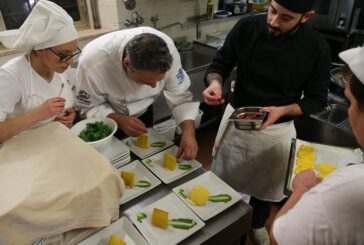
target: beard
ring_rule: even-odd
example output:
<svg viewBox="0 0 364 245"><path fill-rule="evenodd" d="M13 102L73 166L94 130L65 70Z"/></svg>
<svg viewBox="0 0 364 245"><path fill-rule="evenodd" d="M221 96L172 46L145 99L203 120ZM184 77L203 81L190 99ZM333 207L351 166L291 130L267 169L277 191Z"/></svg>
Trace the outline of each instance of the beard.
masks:
<svg viewBox="0 0 364 245"><path fill-rule="evenodd" d="M268 33L269 37L277 38L281 38L292 35L298 30L301 25L301 23L303 16L301 16L301 17L294 27L293 27L289 30L285 32L284 32L278 27L274 27L269 24L271 23L267 23Z"/></svg>

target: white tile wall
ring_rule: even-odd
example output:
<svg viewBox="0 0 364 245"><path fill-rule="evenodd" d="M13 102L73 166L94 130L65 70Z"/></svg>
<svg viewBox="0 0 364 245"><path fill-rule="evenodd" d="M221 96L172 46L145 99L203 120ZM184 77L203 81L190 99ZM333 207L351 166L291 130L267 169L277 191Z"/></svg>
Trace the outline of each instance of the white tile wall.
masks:
<svg viewBox="0 0 364 245"><path fill-rule="evenodd" d="M140 13L144 20L143 26L153 26L153 24L150 20L151 17L158 14L159 21L157 23L157 27L161 27L167 25L177 22L183 23L183 29L178 25L162 30L164 32L173 38L184 36L187 36L188 40L192 40L196 39L196 25L187 19L194 16L202 15L206 13L206 6L207 0L136 0L136 6L134 10L127 10L124 5L124 1L120 0L99 0L98 2L101 27L103 28L120 29L125 29L124 22L127 19L131 19L133 11L142 12ZM237 19L231 20L226 19L226 22L218 22L204 23L201 28L202 32L202 38L207 34L226 31L230 30L237 21ZM8 60L18 55L14 55L0 56L0 66ZM81 43L81 47L88 42L92 40L83 40ZM90 9L89 7L90 20L92 26L92 18Z"/></svg>

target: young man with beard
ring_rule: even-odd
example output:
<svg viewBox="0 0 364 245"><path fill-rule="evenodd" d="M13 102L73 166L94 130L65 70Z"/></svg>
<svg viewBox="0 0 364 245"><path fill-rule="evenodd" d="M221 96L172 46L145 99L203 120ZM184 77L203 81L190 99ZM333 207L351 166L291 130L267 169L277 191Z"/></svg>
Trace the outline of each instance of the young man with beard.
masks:
<svg viewBox="0 0 364 245"><path fill-rule="evenodd" d="M208 86L203 93L206 104L217 105L224 103L222 95L222 83L229 75L232 69L237 65L237 78L231 100L226 108L215 143L212 170L219 176L238 191L251 195L250 204L254 208L252 224L252 231L253 239L256 244L270 244L269 235L264 226L270 214L271 202L281 201L284 197L283 190L291 139L296 137L293 119L298 116L308 116L326 105L331 55L326 41L306 23L314 14L312 7L315 0L272 0L267 14L260 14L244 17L235 25L228 35L222 48L216 53L213 63L207 71L206 80ZM227 119L235 109L244 106L261 106L263 112L268 112L268 118L259 130L238 130L232 125L227 124ZM226 129L224 140L220 141L222 133Z"/></svg>

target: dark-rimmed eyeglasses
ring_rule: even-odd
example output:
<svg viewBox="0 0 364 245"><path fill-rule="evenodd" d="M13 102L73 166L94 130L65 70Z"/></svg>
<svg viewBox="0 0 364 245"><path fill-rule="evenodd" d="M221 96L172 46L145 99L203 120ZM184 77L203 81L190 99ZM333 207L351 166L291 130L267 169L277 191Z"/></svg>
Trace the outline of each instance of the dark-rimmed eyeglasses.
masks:
<svg viewBox="0 0 364 245"><path fill-rule="evenodd" d="M82 52L81 49L77 48L73 53L72 55L64 54L60 54L56 52L51 48L48 48L48 49L60 58L60 63L65 63L72 58L74 59L78 58L78 57L81 53Z"/></svg>

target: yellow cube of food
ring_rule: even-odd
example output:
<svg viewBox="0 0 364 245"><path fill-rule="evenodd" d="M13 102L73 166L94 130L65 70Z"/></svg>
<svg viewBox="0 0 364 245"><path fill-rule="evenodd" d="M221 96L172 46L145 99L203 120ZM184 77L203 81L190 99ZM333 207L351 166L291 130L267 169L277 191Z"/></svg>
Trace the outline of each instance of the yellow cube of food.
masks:
<svg viewBox="0 0 364 245"><path fill-rule="evenodd" d="M308 160L306 161L314 162L315 160L315 151L314 147L305 145L301 145L297 153L297 157L303 159Z"/></svg>
<svg viewBox="0 0 364 245"><path fill-rule="evenodd" d="M304 170L310 169L314 169L309 167L305 166L307 167L298 166L294 169L294 173L297 174Z"/></svg>
<svg viewBox="0 0 364 245"><path fill-rule="evenodd" d="M134 186L134 180L135 174L133 172L125 171L121 171L121 176L124 181L126 187L127 186L131 188L135 187Z"/></svg>
<svg viewBox="0 0 364 245"><path fill-rule="evenodd" d="M336 168L336 167L333 166L327 163L321 163L319 164L318 164L316 168L319 172L327 175L328 174L337 169Z"/></svg>
<svg viewBox="0 0 364 245"><path fill-rule="evenodd" d="M143 134L138 136L137 137L136 142L136 146L140 147L141 148L146 149L150 147L149 144L149 136L145 134Z"/></svg>
<svg viewBox="0 0 364 245"><path fill-rule="evenodd" d="M312 161L300 158L297 158L296 164L298 168L299 167L307 169L314 169L315 163Z"/></svg>
<svg viewBox="0 0 364 245"><path fill-rule="evenodd" d="M109 239L108 241L108 245L126 245L126 244L125 240L114 234L112 234Z"/></svg>
<svg viewBox="0 0 364 245"><path fill-rule="evenodd" d="M170 214L166 211L156 208L154 208L153 211L151 220L151 224L155 226L160 228L165 229L168 227L168 222L169 220L168 216Z"/></svg>
<svg viewBox="0 0 364 245"><path fill-rule="evenodd" d="M177 160L175 156L171 154L167 153L164 154L163 167L171 170L172 170L172 171L176 169L177 164Z"/></svg>
<svg viewBox="0 0 364 245"><path fill-rule="evenodd" d="M193 188L189 194L188 199L189 199L195 204L198 206L202 206L205 205L208 200L209 195L209 191L204 187L199 185Z"/></svg>

